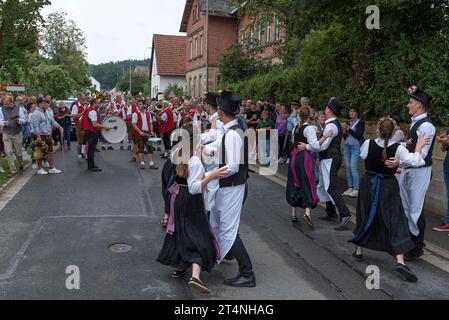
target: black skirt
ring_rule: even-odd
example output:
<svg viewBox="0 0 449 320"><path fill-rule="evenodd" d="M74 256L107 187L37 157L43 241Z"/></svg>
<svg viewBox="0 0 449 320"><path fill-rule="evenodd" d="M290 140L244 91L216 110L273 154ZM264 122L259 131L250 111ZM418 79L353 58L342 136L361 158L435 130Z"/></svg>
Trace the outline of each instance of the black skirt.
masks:
<svg viewBox="0 0 449 320"><path fill-rule="evenodd" d="M164 205L165 211L165 213L168 214L170 209L169 206L169 200L170 196L168 190L174 182L174 178L176 173L176 166L172 163L170 159L168 159L165 163L162 170L161 176L162 194L165 206Z"/></svg>
<svg viewBox="0 0 449 320"><path fill-rule="evenodd" d="M304 209L309 208L316 208L319 200L316 194L316 183L314 171L314 167L309 168L310 173L306 171L306 161L310 161L310 156L307 160L305 152L300 152L295 156L291 155L289 167L286 194L286 198L289 205L295 208L300 208ZM295 171L299 186L298 188L295 187L293 170ZM310 186L315 183L315 190L313 190L314 186Z"/></svg>
<svg viewBox="0 0 449 320"><path fill-rule="evenodd" d="M186 269L193 264L201 265L202 271L211 272L217 260L217 248L205 210L202 195L191 195L187 186L180 186L179 194L177 195L174 208L175 216L175 230L174 235L166 234L165 240L157 261L162 264L175 268Z"/></svg>
<svg viewBox="0 0 449 320"><path fill-rule="evenodd" d="M380 180L379 195L379 200L377 205L377 209L371 224L366 232L365 231L369 222L371 207L371 203L375 192L371 183L373 175L366 174L361 183L357 205L357 226L354 232L355 238L351 242L358 246L372 250L386 252L394 256L406 253L414 249L415 245L411 238L407 218L401 201L399 184L394 176L389 176Z"/></svg>

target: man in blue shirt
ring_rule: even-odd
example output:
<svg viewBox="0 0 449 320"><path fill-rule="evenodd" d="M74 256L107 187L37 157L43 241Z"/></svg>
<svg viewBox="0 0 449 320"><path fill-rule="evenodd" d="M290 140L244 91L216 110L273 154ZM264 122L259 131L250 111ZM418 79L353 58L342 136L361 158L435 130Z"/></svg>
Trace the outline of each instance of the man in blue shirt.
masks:
<svg viewBox="0 0 449 320"><path fill-rule="evenodd" d="M438 136L437 135L436 140L441 146L441 150L446 153L443 170L444 174L444 177L447 191L448 201L448 207L446 217L443 225L439 227L434 227L433 230L439 232L449 232L449 151L449 129L445 135Z"/></svg>

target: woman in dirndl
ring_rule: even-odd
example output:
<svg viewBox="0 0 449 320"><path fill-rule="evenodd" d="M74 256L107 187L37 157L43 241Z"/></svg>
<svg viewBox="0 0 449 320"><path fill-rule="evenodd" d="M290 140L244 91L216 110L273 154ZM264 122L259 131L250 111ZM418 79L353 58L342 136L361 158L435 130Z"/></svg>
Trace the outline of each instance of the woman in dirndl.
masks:
<svg viewBox="0 0 449 320"><path fill-rule="evenodd" d="M188 268L192 265L192 275L188 283L190 287L208 295L210 291L201 280L200 275L202 271L210 273L220 256L217 243L213 235L205 209L202 192L210 181L227 176L227 167L214 170L206 176L203 164L199 156L195 155L187 161L183 161L181 156L181 163L176 165L176 172L173 185L169 189L169 218L165 240L157 261L165 265L170 266L176 269L171 275L175 278L182 278L186 273ZM189 124L182 128L189 131L191 136L190 144L193 152L193 126Z"/></svg>
<svg viewBox="0 0 449 320"><path fill-rule="evenodd" d="M410 235L407 218L401 201L399 185L395 175L397 167L391 167L395 157L401 160L401 164L417 167L425 164L420 152L423 147L429 143L429 139L422 139L418 141L415 153L411 153L403 146L391 140L397 127L396 121L389 117L383 117L378 124L378 138L374 140L368 140L361 146L361 158L365 161L366 173L362 181L357 204L357 225L354 232L355 236L351 242L358 247L353 255L357 261L363 262L363 248L389 253L396 258L396 271L400 277L409 282L416 282L417 278L405 263L404 255L415 247Z"/></svg>
<svg viewBox="0 0 449 320"><path fill-rule="evenodd" d="M297 212L297 208L305 209L304 221L313 228L311 213L320 201L317 192L317 180L315 176L315 166L312 151L319 151L319 148L332 133L328 133L318 141L316 127L309 124L312 120L310 107L302 107L299 111L301 122L295 129L293 133L294 137L294 148L292 152L289 164L287 188L286 193L287 202L292 206L292 214L291 219L292 223L298 223ZM296 146L301 143L309 145L311 150L300 151Z"/></svg>

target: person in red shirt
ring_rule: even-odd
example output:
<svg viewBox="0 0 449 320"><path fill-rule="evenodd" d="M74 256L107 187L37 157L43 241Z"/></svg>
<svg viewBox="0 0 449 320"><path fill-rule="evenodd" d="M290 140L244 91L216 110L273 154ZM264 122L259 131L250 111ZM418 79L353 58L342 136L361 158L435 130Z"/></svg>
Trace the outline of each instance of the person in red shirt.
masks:
<svg viewBox="0 0 449 320"><path fill-rule="evenodd" d="M174 114L168 103L165 103L164 109L161 116L158 120L160 121L159 131L162 136L163 142L164 143L165 151L164 155L161 159L168 159L170 155L171 149L171 144L170 137L175 128Z"/></svg>
<svg viewBox="0 0 449 320"><path fill-rule="evenodd" d="M137 107L138 107L138 111L132 115L132 121L134 132L134 136L135 142L138 148L138 154L141 165L141 169L145 169L144 152L147 151L150 169L156 170L159 168L154 165L153 150L152 144L149 142L149 138L154 135L153 129L152 118L150 112L146 110L146 106L143 101L139 101Z"/></svg>
<svg viewBox="0 0 449 320"><path fill-rule="evenodd" d="M90 106L85 110L84 115L82 121L82 126L85 131L85 135L87 142L87 152L88 166L88 170L92 172L98 172L103 171L95 165L94 158L99 138L99 132L101 129L110 130L111 128L100 124L100 115L98 110L100 106L100 101L96 99L92 99L90 102Z"/></svg>

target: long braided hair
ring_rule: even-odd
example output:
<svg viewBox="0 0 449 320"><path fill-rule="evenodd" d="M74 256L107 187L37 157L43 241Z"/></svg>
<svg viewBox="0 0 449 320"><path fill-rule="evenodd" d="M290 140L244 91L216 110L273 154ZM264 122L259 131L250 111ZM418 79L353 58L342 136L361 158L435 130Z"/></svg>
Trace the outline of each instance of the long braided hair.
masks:
<svg viewBox="0 0 449 320"><path fill-rule="evenodd" d="M385 161L388 159L387 150L390 141L397 127L396 123L390 116L386 116L379 120L378 125L378 136L384 140L384 149L382 155L382 160Z"/></svg>

